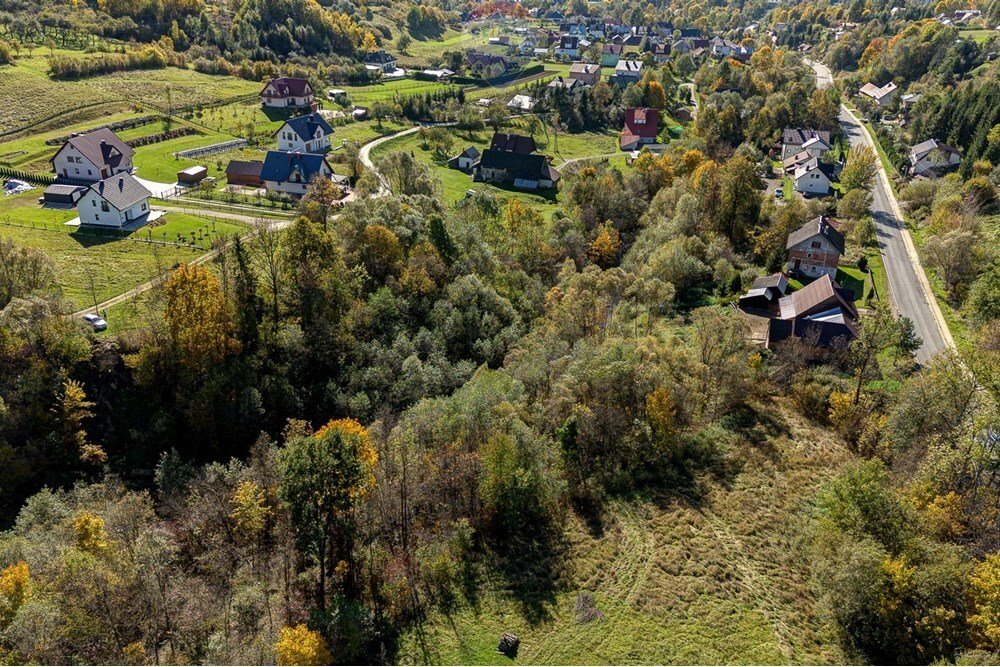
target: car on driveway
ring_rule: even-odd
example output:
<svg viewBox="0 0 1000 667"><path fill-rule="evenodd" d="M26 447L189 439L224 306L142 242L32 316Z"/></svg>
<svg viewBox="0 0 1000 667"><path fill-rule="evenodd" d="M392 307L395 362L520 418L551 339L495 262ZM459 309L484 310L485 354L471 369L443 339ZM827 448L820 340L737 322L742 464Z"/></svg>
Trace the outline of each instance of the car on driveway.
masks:
<svg viewBox="0 0 1000 667"><path fill-rule="evenodd" d="M782 199L784 195L782 187L778 187L774 192L774 195L776 199Z"/></svg>
<svg viewBox="0 0 1000 667"><path fill-rule="evenodd" d="M106 331L108 324L104 319L97 315L88 313L82 316L82 320L91 326L92 329L96 332Z"/></svg>

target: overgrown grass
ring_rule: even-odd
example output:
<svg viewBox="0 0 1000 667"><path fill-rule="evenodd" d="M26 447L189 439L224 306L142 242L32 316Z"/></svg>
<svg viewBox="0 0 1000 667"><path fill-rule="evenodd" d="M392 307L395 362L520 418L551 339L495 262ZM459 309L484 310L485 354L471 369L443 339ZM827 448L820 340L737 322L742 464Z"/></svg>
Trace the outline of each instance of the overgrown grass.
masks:
<svg viewBox="0 0 1000 667"><path fill-rule="evenodd" d="M810 581L810 565L803 534L808 503L818 486L833 476L852 456L828 431L804 420L780 403L763 408L760 419L737 449L741 472L725 482L699 479L700 500L664 494L645 500L611 502L603 533L595 534L574 516L567 525L569 549L552 598L526 599L510 594L502 580L490 578L479 602L448 614L437 613L402 637L399 660L405 664L511 664L495 650L501 631L516 632L521 642L516 664L753 664L826 663L843 661L830 625L820 613ZM574 606L580 593L592 594L598 617L592 620L578 619Z"/></svg>

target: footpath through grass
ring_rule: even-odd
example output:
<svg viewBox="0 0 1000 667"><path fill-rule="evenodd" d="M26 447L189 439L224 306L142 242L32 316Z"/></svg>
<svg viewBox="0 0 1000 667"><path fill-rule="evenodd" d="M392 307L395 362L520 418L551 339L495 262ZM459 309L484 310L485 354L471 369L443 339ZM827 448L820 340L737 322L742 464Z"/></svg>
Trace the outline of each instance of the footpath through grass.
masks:
<svg viewBox="0 0 1000 667"><path fill-rule="evenodd" d="M741 468L726 480L699 479L700 500L663 494L644 499L611 502L603 531L595 534L574 516L568 524L568 557L557 573L554 591L539 590L536 595L516 595L502 577L494 574L479 601L448 613L437 613L402 637L398 659L402 664L747 664L834 663L844 661L827 618L820 613L810 577L809 557L804 536L809 502L819 485L837 474L852 455L827 430L807 422L780 403L765 407L759 421L736 448ZM497 640L503 631L517 632L522 643L516 660L510 661L496 652ZM594 604L577 603L590 595Z"/></svg>

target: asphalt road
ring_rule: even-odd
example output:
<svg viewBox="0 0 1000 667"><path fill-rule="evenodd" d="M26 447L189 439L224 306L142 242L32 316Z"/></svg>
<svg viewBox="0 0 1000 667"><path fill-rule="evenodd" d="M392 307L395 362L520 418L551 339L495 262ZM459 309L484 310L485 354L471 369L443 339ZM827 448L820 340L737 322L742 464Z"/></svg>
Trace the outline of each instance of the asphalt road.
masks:
<svg viewBox="0 0 1000 667"><path fill-rule="evenodd" d="M903 219L901 211L889 185L888 177L879 161L879 170L873 190L872 214L889 287L889 300L894 312L901 317L907 317L914 323L915 331L923 342L916 354L917 361L923 365L939 352L954 347L954 342L934 297ZM839 114L839 120L852 146L868 146L875 150L874 142L855 115L842 105ZM828 68L817 62L805 61L815 70L818 88L825 88L832 85L832 77Z"/></svg>

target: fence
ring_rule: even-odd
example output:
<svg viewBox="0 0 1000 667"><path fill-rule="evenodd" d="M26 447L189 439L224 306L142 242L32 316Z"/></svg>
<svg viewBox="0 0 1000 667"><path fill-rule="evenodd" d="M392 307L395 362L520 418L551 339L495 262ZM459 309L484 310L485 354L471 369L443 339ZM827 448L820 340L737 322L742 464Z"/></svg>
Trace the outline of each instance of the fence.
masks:
<svg viewBox="0 0 1000 667"><path fill-rule="evenodd" d="M186 150L175 153L177 157L192 159L196 158L246 147L249 142L245 139L239 139Z"/></svg>
<svg viewBox="0 0 1000 667"><path fill-rule="evenodd" d="M6 167L0 167L0 177L5 178L10 178L22 180L37 185L42 185L47 186L52 184L55 180L53 176L31 173L18 170Z"/></svg>

